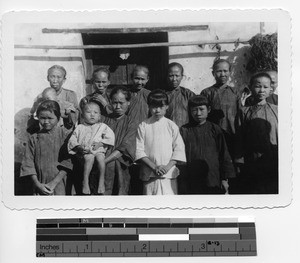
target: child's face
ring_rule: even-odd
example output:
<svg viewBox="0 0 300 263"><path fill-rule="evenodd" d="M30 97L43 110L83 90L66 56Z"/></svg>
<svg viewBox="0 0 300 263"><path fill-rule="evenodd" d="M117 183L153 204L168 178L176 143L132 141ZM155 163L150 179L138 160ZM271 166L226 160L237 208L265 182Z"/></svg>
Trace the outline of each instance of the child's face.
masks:
<svg viewBox="0 0 300 263"><path fill-rule="evenodd" d="M147 73L142 70L138 70L133 73L133 81L134 87L138 90L142 89L143 88L144 88L147 83L149 79L149 77Z"/></svg>
<svg viewBox="0 0 300 263"><path fill-rule="evenodd" d="M43 130L48 131L52 130L57 124L58 123L58 119L54 113L47 110L40 112L38 117L40 125L41 125Z"/></svg>
<svg viewBox="0 0 300 263"><path fill-rule="evenodd" d="M126 100L126 99L125 95L121 92L117 92L119 93L113 95L111 103L113 108L114 114L117 116L115 117L120 117L124 115L127 111L130 104L130 102Z"/></svg>
<svg viewBox="0 0 300 263"><path fill-rule="evenodd" d="M46 91L43 95L43 98L46 100L52 100L56 101L57 99L57 95L55 90L48 90L50 91Z"/></svg>
<svg viewBox="0 0 300 263"><path fill-rule="evenodd" d="M88 124L92 125L100 121L101 114L100 111L100 107L95 103L90 103L86 105L85 104L82 115L85 123Z"/></svg>
<svg viewBox="0 0 300 263"><path fill-rule="evenodd" d="M222 85L228 82L230 74L230 67L228 63L224 62L219 62L221 63L217 64L213 72L213 76L215 77L216 83Z"/></svg>
<svg viewBox="0 0 300 263"><path fill-rule="evenodd" d="M172 90L178 87L180 84L182 80L183 76L182 72L180 68L176 66L175 66L171 68L170 68L168 72L168 80L169 86Z"/></svg>
<svg viewBox="0 0 300 263"><path fill-rule="evenodd" d="M62 87L65 81L65 77L64 72L58 69L54 69L50 71L48 76L47 78L49 82L51 87L55 89L57 91L61 90Z"/></svg>
<svg viewBox="0 0 300 263"><path fill-rule="evenodd" d="M268 97L269 97L271 90L271 82L269 78L265 77L260 77L256 79L255 79L252 86L251 85L251 90L255 98L259 100L260 101L264 100Z"/></svg>
<svg viewBox="0 0 300 263"><path fill-rule="evenodd" d="M152 117L154 117L154 119L158 120L165 116L166 112L168 108L168 105L158 106L151 106L150 104L149 109Z"/></svg>
<svg viewBox="0 0 300 263"><path fill-rule="evenodd" d="M205 123L208 116L209 111L210 113L210 108L205 105L199 105L201 106L196 106L191 108L191 114L194 120L198 123L203 124Z"/></svg>
<svg viewBox="0 0 300 263"><path fill-rule="evenodd" d="M94 77L94 79L93 83L95 91L101 94L105 94L107 88L110 84L110 82L108 78L108 76L106 72L99 71Z"/></svg>
<svg viewBox="0 0 300 263"><path fill-rule="evenodd" d="M271 87L273 92L277 89L278 83L278 75L276 71L267 71L266 73L270 76L272 81L271 82Z"/></svg>

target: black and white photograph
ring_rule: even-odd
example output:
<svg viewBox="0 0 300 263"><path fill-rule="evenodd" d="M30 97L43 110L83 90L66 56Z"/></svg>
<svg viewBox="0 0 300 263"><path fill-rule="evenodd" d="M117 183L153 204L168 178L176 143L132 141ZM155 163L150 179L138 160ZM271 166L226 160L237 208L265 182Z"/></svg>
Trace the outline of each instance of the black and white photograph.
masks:
<svg viewBox="0 0 300 263"><path fill-rule="evenodd" d="M170 207L232 206L242 200L242 206L262 206L285 202L290 199L290 168L286 166L290 161L289 102L290 96L289 71L289 61L283 54L289 54L288 37L289 20L284 12L264 10L270 14L271 19L260 13L245 12L244 18L239 11L235 21L215 11L215 19L208 18L209 12L200 19L192 12L190 17L187 11L179 22L174 22L174 12L159 13L148 22L137 15L135 24L128 18L128 14L113 21L107 19L108 14L97 21L94 17L84 22L74 22L76 16L61 22L43 21L38 14L36 19L19 16L12 23L12 44L9 48L12 56L13 98L13 114L9 112L14 131L13 173L9 174L10 178L9 191L13 199L43 200L41 205L61 206L56 200L64 200L64 208L70 201L75 208L78 200L86 200L85 206L102 207L133 207L141 201L141 207ZM62 20L62 13L52 16ZM168 22L164 16L172 17Z"/></svg>

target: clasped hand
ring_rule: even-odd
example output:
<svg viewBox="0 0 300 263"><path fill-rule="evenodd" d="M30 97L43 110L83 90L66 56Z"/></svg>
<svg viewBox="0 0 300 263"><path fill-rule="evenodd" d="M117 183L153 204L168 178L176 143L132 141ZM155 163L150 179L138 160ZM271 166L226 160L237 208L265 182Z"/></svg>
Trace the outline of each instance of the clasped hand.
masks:
<svg viewBox="0 0 300 263"><path fill-rule="evenodd" d="M166 165L158 165L160 166L156 166L155 169L155 175L158 176L162 176L168 172L169 170L168 166Z"/></svg>

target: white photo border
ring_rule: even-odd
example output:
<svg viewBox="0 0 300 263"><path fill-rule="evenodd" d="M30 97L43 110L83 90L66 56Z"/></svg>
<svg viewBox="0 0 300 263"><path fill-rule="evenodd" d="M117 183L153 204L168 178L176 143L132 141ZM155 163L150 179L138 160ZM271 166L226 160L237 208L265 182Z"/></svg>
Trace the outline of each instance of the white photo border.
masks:
<svg viewBox="0 0 300 263"><path fill-rule="evenodd" d="M1 161L3 165L2 178L2 201L7 208L18 209L93 210L98 209L106 210L123 209L136 210L163 209L192 209L215 208L271 208L288 206L292 200L292 152L291 107L291 26L289 13L283 10L225 10L177 11L102 11L64 12L42 11L13 12L3 15L2 34L2 92L1 96L2 104L2 154ZM52 197L40 196L14 196L14 189L14 105L14 49L14 25L18 23L63 23L112 23L112 18L114 23L192 23L215 22L278 22L278 57L279 87L278 94L280 98L279 111L279 195L201 195L153 196L59 196Z"/></svg>

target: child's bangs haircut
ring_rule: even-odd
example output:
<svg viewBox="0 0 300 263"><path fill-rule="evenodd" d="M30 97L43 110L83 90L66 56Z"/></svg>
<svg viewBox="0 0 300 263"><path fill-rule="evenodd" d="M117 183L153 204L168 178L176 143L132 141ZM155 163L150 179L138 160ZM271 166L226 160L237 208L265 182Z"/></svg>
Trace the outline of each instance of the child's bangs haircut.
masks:
<svg viewBox="0 0 300 263"><path fill-rule="evenodd" d="M60 106L59 105L56 101L50 100L45 100L38 106L37 111L37 115L39 118L39 114L43 111L48 111L54 113L54 114L57 118L59 120L61 116L60 110Z"/></svg>
<svg viewBox="0 0 300 263"><path fill-rule="evenodd" d="M167 95L163 90L157 89L150 92L147 98L147 102L148 106L161 107L165 105L169 105L169 100Z"/></svg>
<svg viewBox="0 0 300 263"><path fill-rule="evenodd" d="M124 95L126 100L129 101L131 100L131 94L128 88L124 86L118 86L114 88L113 88L110 94L110 98L112 101L113 96L118 93L120 92L121 93Z"/></svg>
<svg viewBox="0 0 300 263"><path fill-rule="evenodd" d="M102 72L106 73L107 75L108 80L110 80L110 72L108 68L106 67L100 67L96 69L93 71L92 77L92 81L94 81L96 77L97 73Z"/></svg>
<svg viewBox="0 0 300 263"><path fill-rule="evenodd" d="M51 71L56 70L54 69L62 71L64 75L64 78L66 78L67 73L65 69L65 68L59 65L53 65L53 66L49 68L47 72L48 76L50 75Z"/></svg>
<svg viewBox="0 0 300 263"><path fill-rule="evenodd" d="M212 68L213 71L215 71L218 64L223 63L227 63L229 66L229 71L231 71L232 67L231 63L227 60L225 59L218 59L214 61Z"/></svg>
<svg viewBox="0 0 300 263"><path fill-rule="evenodd" d="M191 108L205 105L208 109L210 106L208 99L205 96L201 95L196 95L194 96L193 96L189 99L188 104L188 109L191 110Z"/></svg>
<svg viewBox="0 0 300 263"><path fill-rule="evenodd" d="M178 67L180 69L182 76L184 73L184 68L183 67L180 63L176 62L172 62L174 63L170 63L168 66L168 73L170 69L174 67Z"/></svg>
<svg viewBox="0 0 300 263"><path fill-rule="evenodd" d="M252 87L256 79L257 80L259 78L260 78L264 77L269 79L271 84L272 80L269 74L265 72L260 72L255 74L251 77L250 82L250 87Z"/></svg>

